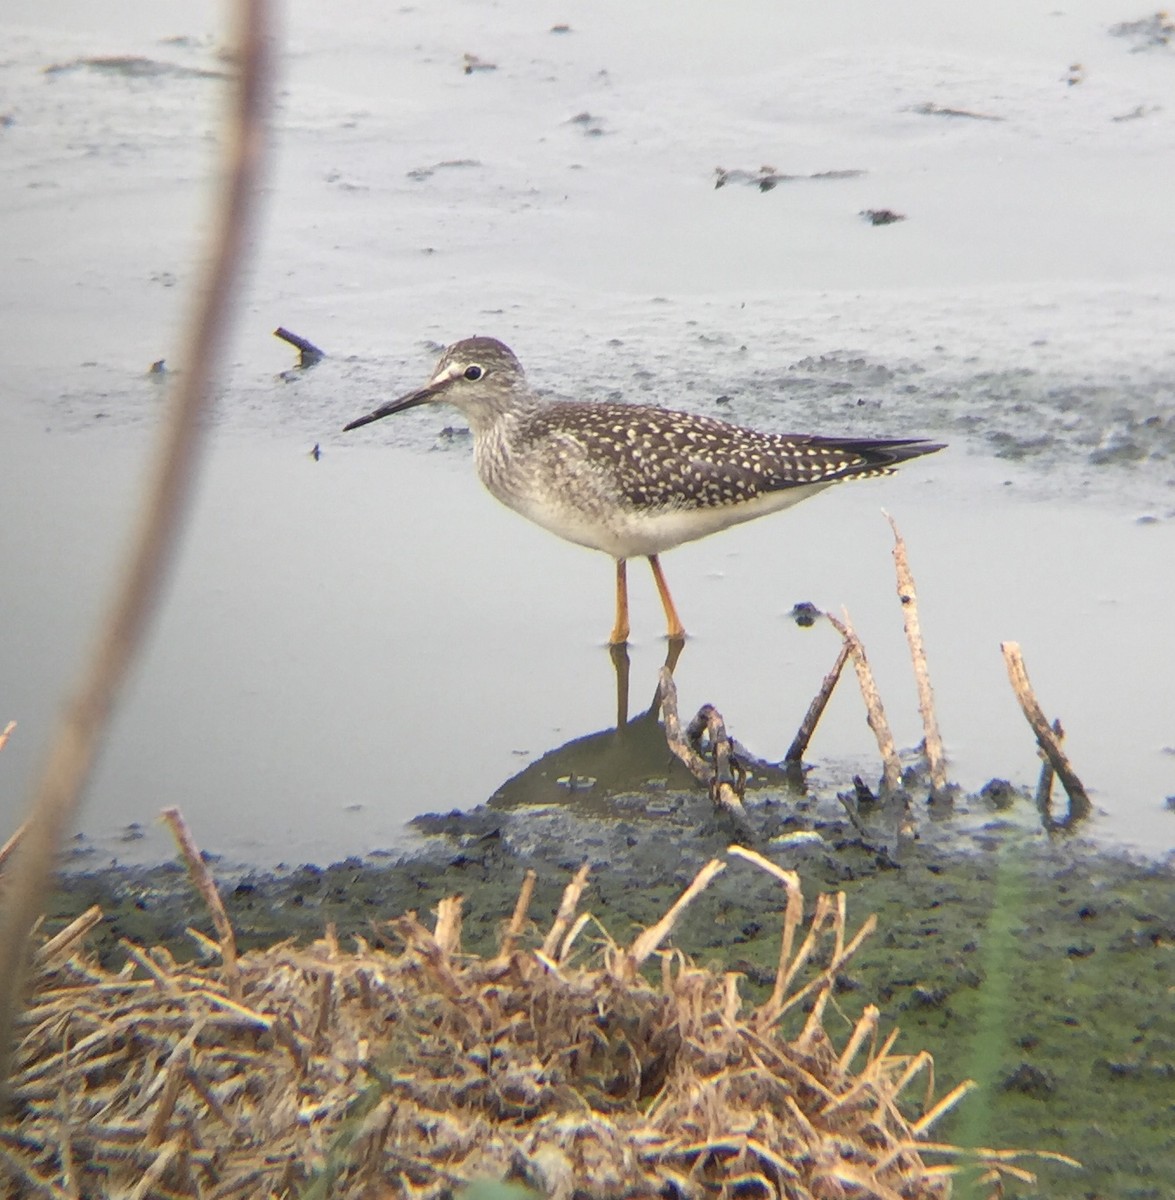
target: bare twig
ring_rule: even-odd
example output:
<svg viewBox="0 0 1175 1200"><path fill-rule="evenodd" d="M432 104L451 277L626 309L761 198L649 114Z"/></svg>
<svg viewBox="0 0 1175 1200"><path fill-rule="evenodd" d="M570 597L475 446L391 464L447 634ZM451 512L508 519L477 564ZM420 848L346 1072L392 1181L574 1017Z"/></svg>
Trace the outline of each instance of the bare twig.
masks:
<svg viewBox="0 0 1175 1200"><path fill-rule="evenodd" d="M1069 796L1069 816L1061 825L1068 827L1088 817L1093 809L1085 788L1073 770L1059 742L1048 722L1036 698L1029 681L1019 645L1013 642L1003 642L1001 647L1011 683L1024 714L1037 737L1037 741Z"/></svg>
<svg viewBox="0 0 1175 1200"><path fill-rule="evenodd" d="M863 645L853 629L846 608L843 622L830 613L823 614L838 631L849 647L862 695L866 705L868 723L874 732L883 761L882 792L887 796L899 790L901 779L900 763L895 744Z"/></svg>
<svg viewBox="0 0 1175 1200"><path fill-rule="evenodd" d="M14 864L0 918L0 1089L7 1089L14 1026L25 976L28 936L40 911L58 848L77 811L79 799L130 664L140 646L158 598L195 479L213 373L219 361L239 267L244 262L253 197L259 183L268 69L266 0L251 0L238 6L239 67L227 154L229 162L206 281L200 295L164 438L146 494L131 555L89 661L66 712L30 805L29 827Z"/></svg>
<svg viewBox="0 0 1175 1200"><path fill-rule="evenodd" d="M789 765L799 765L834 689L849 658L851 651L849 641L844 639L835 663L823 679L820 689L812 701L802 722L785 756L784 762Z"/></svg>
<svg viewBox="0 0 1175 1200"><path fill-rule="evenodd" d="M716 807L726 809L744 822L747 816L741 801L746 781L746 773L733 752L722 716L713 705L704 704L686 730L687 738L695 747L699 747L703 732L708 736L711 749L712 763L708 765L710 797Z"/></svg>
<svg viewBox="0 0 1175 1200"><path fill-rule="evenodd" d="M670 750L700 782L708 784L710 780L710 766L690 743L682 730L678 711L677 694L671 671L665 666L660 673L660 702L667 743Z"/></svg>
<svg viewBox="0 0 1175 1200"><path fill-rule="evenodd" d="M863 839L868 836L867 831L856 809L846 794L837 792L837 797L850 821L854 828Z"/></svg>
<svg viewBox="0 0 1175 1200"><path fill-rule="evenodd" d="M1052 824L1052 792L1055 774L1051 761L1044 752L1040 751L1042 762L1035 799L1038 811L1046 828ZM1059 719L1054 719L1051 728L1059 744L1064 742L1064 730Z"/></svg>
<svg viewBox="0 0 1175 1200"><path fill-rule="evenodd" d="M940 801L948 798L948 787L943 746L934 705L934 700L921 633L915 584L909 566L905 543L892 516L886 513L895 541L893 550L899 599L902 605L905 631L910 650L919 699L919 709L923 724L925 750L931 781L931 801Z"/></svg>
<svg viewBox="0 0 1175 1200"><path fill-rule="evenodd" d="M324 352L308 340L280 326L274 330L274 336L295 347L299 352L299 368L307 368L313 366L325 356Z"/></svg>
<svg viewBox="0 0 1175 1200"><path fill-rule="evenodd" d="M660 677L660 701L668 747L699 782L708 786L713 803L728 812L745 826L747 818L741 799L742 778L737 783L733 772L742 770L733 755L721 714L711 705L703 705L686 731L682 731L678 710L676 689L670 669L667 665L662 669ZM714 761L709 763L697 750L696 742L705 730L710 738Z"/></svg>

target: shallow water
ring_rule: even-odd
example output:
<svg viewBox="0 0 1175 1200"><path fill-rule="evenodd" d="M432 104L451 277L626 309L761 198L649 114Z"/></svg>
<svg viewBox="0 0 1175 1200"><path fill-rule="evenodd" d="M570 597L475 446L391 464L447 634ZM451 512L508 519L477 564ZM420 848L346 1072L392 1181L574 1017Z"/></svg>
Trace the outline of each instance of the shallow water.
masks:
<svg viewBox="0 0 1175 1200"><path fill-rule="evenodd" d="M577 10L565 35L526 11L452 3L413 10L354 4L342 26L297 3L287 14L272 180L201 497L160 624L110 740L83 819L92 861L166 854L150 823L161 806L179 804L207 848L256 863L328 859L404 843L403 820L423 811L475 805L551 748L614 724L610 562L535 531L481 493L449 414L419 412L343 438L341 424L428 374L436 343L481 331L510 342L539 386L560 394L648 398L769 428L944 437L947 453L668 555L665 567L692 638L676 674L684 713L709 700L754 753L781 757L836 647L828 630L798 630L786 617L796 600L849 610L869 650L900 744L920 738L881 508L895 515L909 543L941 719L956 779L973 788L995 774L1030 783L1038 769L1032 740L1007 686L998 641L1019 640L1045 710L1063 719L1074 764L1094 793L1104 837L1163 852L1175 845L1168 617L1175 582L1174 254L1165 201L1175 147L1174 56L1107 32L1137 14L1090 2L1051 16L1003 5L1002 18L913 4L780 16L773 6ZM117 6L16 6L6 12L1 309L7 340L0 511L2 711L21 725L3 755L2 825L12 825L113 572L164 389L147 365L172 357L190 297L218 121L217 7L155 4L130 21ZM826 779L877 770L857 697L841 689L809 754ZM633 564L632 714L649 703L664 650L660 612L645 572ZM860 169L859 177L713 188L715 166L756 171L763 163L793 175ZM291 356L268 333L280 322L332 353L315 371L281 378ZM97 67L88 57L142 55L146 73ZM873 228L857 212L882 206L910 219ZM928 114L927 102L1000 120ZM463 75L464 51L499 67Z"/></svg>

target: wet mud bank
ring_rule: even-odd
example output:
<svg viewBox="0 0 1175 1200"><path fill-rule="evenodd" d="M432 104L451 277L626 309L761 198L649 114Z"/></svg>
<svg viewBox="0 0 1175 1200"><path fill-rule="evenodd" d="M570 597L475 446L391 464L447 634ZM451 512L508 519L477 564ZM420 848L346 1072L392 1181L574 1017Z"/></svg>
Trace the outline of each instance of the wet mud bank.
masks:
<svg viewBox="0 0 1175 1200"><path fill-rule="evenodd" d="M1043 1194L1059 1197L1160 1197L1175 1174L1175 1009L1175 878L1169 864L1139 862L1064 835L1048 836L1015 821L1028 804L986 814L975 797L969 830L956 818L925 822L917 840L899 844L883 814L864 821L864 835L848 821L819 819L813 802L757 798L749 807L755 834L749 839L697 793L666 792L649 814L648 797L619 801L612 816L582 816L569 805L436 815L418 819L423 848L394 862L353 859L330 866L251 874L212 863L241 949L290 938L309 942L331 922L340 936L399 947L384 922L411 909L425 917L442 896L464 897L464 947L479 954L494 950L527 869L538 873L531 913L540 926L552 918L571 875L585 860L594 866L582 906L618 942L660 917L704 862L742 840L800 875L809 908L819 891L844 890L851 929L876 912L879 924L837 985L845 1032L869 1002L882 1009L882 1036L900 1026L899 1050L932 1052L939 1089L970 1077L981 1085L936 1134L969 1144L1052 1149L1079 1158L1084 1171L1043 1162L1039 1169ZM50 930L97 902L107 916L90 941L109 963L125 957L124 939L189 958L197 951L187 926L212 934L212 924L178 865L65 875L52 904ZM782 889L732 859L727 868L683 918L672 944L701 963L742 974L747 994L769 991L778 961Z"/></svg>

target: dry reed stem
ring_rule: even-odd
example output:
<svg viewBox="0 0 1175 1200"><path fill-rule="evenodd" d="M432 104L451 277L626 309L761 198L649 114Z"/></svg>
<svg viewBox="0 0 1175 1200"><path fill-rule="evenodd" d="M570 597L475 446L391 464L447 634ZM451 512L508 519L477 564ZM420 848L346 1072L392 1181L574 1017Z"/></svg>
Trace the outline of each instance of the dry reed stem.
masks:
<svg viewBox="0 0 1175 1200"><path fill-rule="evenodd" d="M178 995L176 988L170 975L151 959L145 950L124 938L119 943L133 961L149 974L162 992L170 996Z"/></svg>
<svg viewBox="0 0 1175 1200"><path fill-rule="evenodd" d="M882 791L887 796L899 790L901 781L901 768L894 740L875 681L862 644L851 623L847 609L842 609L843 621L828 612L823 614L840 634L849 648L867 712L867 721L875 735L883 761Z"/></svg>
<svg viewBox="0 0 1175 1200"><path fill-rule="evenodd" d="M727 852L746 861L775 876L784 886L787 897L779 960L773 992L767 1006L768 1011L778 1011L781 1007L789 980L792 976L791 965L795 934L803 919L803 895L798 873L780 867L756 852L740 846L731 845Z"/></svg>
<svg viewBox="0 0 1175 1200"><path fill-rule="evenodd" d="M149 1147L158 1146L163 1142L179 1095L180 1088L185 1081L193 1048L198 1037L203 1030L203 1022L197 1022L178 1044L168 1060L158 1103L146 1132L144 1144Z"/></svg>
<svg viewBox="0 0 1175 1200"><path fill-rule="evenodd" d="M101 908L95 905L85 911L36 950L34 957L34 965L41 969L61 955L73 952L76 943L80 942L88 932L102 921L103 915Z"/></svg>
<svg viewBox="0 0 1175 1200"><path fill-rule="evenodd" d="M921 1118L911 1123L911 1132L916 1136L920 1136L944 1115L948 1111L956 1106L961 1099L978 1085L973 1081L964 1081L925 1112Z"/></svg>
<svg viewBox="0 0 1175 1200"><path fill-rule="evenodd" d="M237 953L234 933L213 878L180 811L175 808L165 808L161 814L171 831L187 868L189 877L208 910L217 933L219 949L231 979L236 970Z"/></svg>
<svg viewBox="0 0 1175 1200"><path fill-rule="evenodd" d="M794 993L781 1005L776 1019L804 1000L819 987L830 986L841 969L855 953L861 943L875 931L877 924L876 914L871 914L865 921L841 954L833 959L820 975ZM794 971L790 977L794 979Z"/></svg>
<svg viewBox="0 0 1175 1200"><path fill-rule="evenodd" d="M656 924L642 931L618 962L618 978L631 979L650 955L654 953L676 925L685 909L710 883L727 866L721 860L712 859L701 868L683 893Z"/></svg>
<svg viewBox="0 0 1175 1200"><path fill-rule="evenodd" d="M774 1025L782 1015L819 987L828 987L862 942L876 927L876 915L871 915L846 947L844 939L846 916L846 899L843 892L834 897L825 894L820 896L806 938L793 958L792 951L795 931L802 917L802 895L798 887L798 877L782 869L756 853L741 847L730 847L728 851L776 876L783 882L788 894L776 981L772 994L755 1015L756 1026L761 1029ZM830 964L805 987L784 999L795 978L811 959L821 935L831 923L834 943ZM807 1024L796 1045L804 1046L813 1034L818 1022Z"/></svg>
<svg viewBox="0 0 1175 1200"><path fill-rule="evenodd" d="M919 700L919 711L923 722L925 751L931 780L931 800L947 799L948 789L944 750L938 724L920 625L915 583L909 566L906 545L892 516L887 511L885 515L894 536L893 555L897 580L897 590L903 613L904 627L911 655Z"/></svg>
<svg viewBox="0 0 1175 1200"><path fill-rule="evenodd" d="M793 908L795 893L789 888L788 904L785 916L780 958L775 985L771 997L761 1008L758 1015L759 1023L764 1026L774 1024L785 1009L785 997L794 979L810 959L830 917L829 897L825 895L818 896L816 910L810 923L808 934L798 950L792 955L795 930L799 923L797 916L802 918L802 894L797 908Z"/></svg>
<svg viewBox="0 0 1175 1200"><path fill-rule="evenodd" d="M189 926L185 928L185 933L195 942L204 958L222 957L219 943L193 927Z"/></svg>
<svg viewBox="0 0 1175 1200"><path fill-rule="evenodd" d="M438 903L436 911L437 917L433 937L443 953L449 956L460 953L463 896L443 897Z"/></svg>
<svg viewBox="0 0 1175 1200"><path fill-rule="evenodd" d="M865 1040L871 1037L875 1039L881 1012L875 1005L867 1005L858 1021L850 1038L840 1056L838 1064L842 1071L848 1072L852 1062Z"/></svg>
<svg viewBox="0 0 1175 1200"><path fill-rule="evenodd" d="M556 917L542 945L542 953L549 958L553 956L573 919L590 873L590 864L584 862L564 891Z"/></svg>
<svg viewBox="0 0 1175 1200"><path fill-rule="evenodd" d="M933 1070L933 1060L927 1052L923 1051L911 1058L893 1085L892 1090L892 1098L895 1099L922 1070L926 1068Z"/></svg>
<svg viewBox="0 0 1175 1200"><path fill-rule="evenodd" d="M498 958L503 962L509 959L525 925L537 878L537 872L530 868L525 874L512 916L503 936Z"/></svg>
<svg viewBox="0 0 1175 1200"><path fill-rule="evenodd" d="M173 1140L162 1146L138 1182L127 1195L127 1200L143 1200L155 1187L182 1148L182 1143L178 1140Z"/></svg>
<svg viewBox="0 0 1175 1200"><path fill-rule="evenodd" d="M323 941L327 949L328 956L332 958L337 957L339 953L339 947L336 927L334 921L327 921L324 928Z"/></svg>
<svg viewBox="0 0 1175 1200"><path fill-rule="evenodd" d="M1026 718L1036 736L1038 743L1069 796L1069 812L1067 820L1059 824L1067 826L1085 819L1091 814L1092 806L1085 788L1075 773L1057 738L1049 724L1030 684L1019 644L1005 641L1001 646L1011 684Z"/></svg>
<svg viewBox="0 0 1175 1200"><path fill-rule="evenodd" d="M28 964L27 941L42 908L59 847L78 810L80 798L130 666L139 649L158 600L194 484L202 442L203 419L229 321L229 311L238 270L245 261L253 195L259 183L267 80L267 11L264 0L248 0L237 9L238 70L226 146L226 172L206 279L198 299L163 439L140 512L132 552L100 630L94 651L83 667L30 803L28 826L6 886L0 917L0 1099L6 1088L11 1060L13 1032Z"/></svg>
<svg viewBox="0 0 1175 1200"><path fill-rule="evenodd" d="M835 895L836 912L834 930L835 937L834 950L834 957L839 959L844 953L844 932L847 919L847 901L844 893L840 892Z"/></svg>
<svg viewBox="0 0 1175 1200"><path fill-rule="evenodd" d="M794 765L800 764L821 717L850 656L851 650L849 642L846 638L842 643L836 660L830 671L826 674L816 695L813 699L797 732L784 758L785 764Z"/></svg>
<svg viewBox="0 0 1175 1200"><path fill-rule="evenodd" d="M581 913L576 918L560 945L557 960L557 964L561 967L565 965L570 955L571 949L580 932L592 919L591 913Z"/></svg>
<svg viewBox="0 0 1175 1200"><path fill-rule="evenodd" d="M421 955L427 968L445 996L453 1000L462 999L464 992L454 973L447 957L430 932L419 923L413 913L394 919L388 925L412 949Z"/></svg>

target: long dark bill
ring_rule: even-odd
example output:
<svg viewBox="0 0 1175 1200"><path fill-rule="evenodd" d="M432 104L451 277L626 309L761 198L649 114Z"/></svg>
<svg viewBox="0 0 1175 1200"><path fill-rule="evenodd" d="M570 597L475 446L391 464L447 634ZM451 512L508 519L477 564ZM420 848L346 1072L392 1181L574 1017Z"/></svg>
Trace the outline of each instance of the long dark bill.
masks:
<svg viewBox="0 0 1175 1200"><path fill-rule="evenodd" d="M429 402L434 399L444 386L444 382L427 385L414 392L383 405L344 426L344 433L394 414Z"/></svg>

